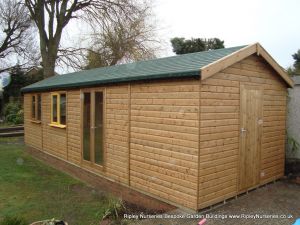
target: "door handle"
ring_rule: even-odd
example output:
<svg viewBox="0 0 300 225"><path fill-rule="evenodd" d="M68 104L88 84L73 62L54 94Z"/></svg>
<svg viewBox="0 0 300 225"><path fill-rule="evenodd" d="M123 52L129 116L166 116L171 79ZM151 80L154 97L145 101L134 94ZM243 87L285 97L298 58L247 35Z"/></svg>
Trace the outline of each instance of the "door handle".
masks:
<svg viewBox="0 0 300 225"><path fill-rule="evenodd" d="M241 130L241 133L243 133L247 131L245 128L241 128L240 132Z"/></svg>

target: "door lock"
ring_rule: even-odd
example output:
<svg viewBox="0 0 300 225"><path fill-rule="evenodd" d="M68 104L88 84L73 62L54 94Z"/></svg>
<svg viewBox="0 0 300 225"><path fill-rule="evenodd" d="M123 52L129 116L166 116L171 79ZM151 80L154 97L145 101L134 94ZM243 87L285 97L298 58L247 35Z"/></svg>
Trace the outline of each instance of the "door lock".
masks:
<svg viewBox="0 0 300 225"><path fill-rule="evenodd" d="M241 128L241 133L243 133L247 131L245 128Z"/></svg>

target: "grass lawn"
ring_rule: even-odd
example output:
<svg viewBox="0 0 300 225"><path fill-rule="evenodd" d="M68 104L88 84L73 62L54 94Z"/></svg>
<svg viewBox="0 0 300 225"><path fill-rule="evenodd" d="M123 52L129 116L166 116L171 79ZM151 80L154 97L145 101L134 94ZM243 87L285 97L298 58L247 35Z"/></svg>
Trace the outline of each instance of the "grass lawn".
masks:
<svg viewBox="0 0 300 225"><path fill-rule="evenodd" d="M85 225L98 224L107 207L109 198L106 193L97 191L83 183L36 160L22 150L25 148L20 139L0 139L0 219L7 215L12 215L24 217L29 222L54 218L66 220L71 225Z"/></svg>

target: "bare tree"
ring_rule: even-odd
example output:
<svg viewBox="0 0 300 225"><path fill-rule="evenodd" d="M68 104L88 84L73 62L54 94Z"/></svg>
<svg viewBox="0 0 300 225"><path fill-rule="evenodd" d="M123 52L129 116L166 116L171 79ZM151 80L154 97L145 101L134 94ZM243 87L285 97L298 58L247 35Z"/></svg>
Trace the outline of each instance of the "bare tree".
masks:
<svg viewBox="0 0 300 225"><path fill-rule="evenodd" d="M117 21L109 22L104 24L103 29L93 34L91 47L88 51L87 58L87 69L98 67L114 65L120 63L139 60L154 58L156 53L160 50L159 45L160 41L155 34L156 30L156 27L152 20L150 12L150 6L147 6L132 18L129 19L125 17L123 18L119 17Z"/></svg>
<svg viewBox="0 0 300 225"><path fill-rule="evenodd" d="M31 28L32 23L30 17L29 17L27 8L16 0L1 0L0 5L0 57L1 61L0 68L0 72L12 69L17 63L17 62L27 66L31 65L31 63L36 61L32 59L37 57L36 56L33 51L34 49L34 38L32 34L33 32Z"/></svg>
<svg viewBox="0 0 300 225"><path fill-rule="evenodd" d="M115 21L120 17L125 17L129 19L143 9L143 2L139 2L136 0L24 0L26 5L30 12L31 17L34 21L38 29L40 41L40 49L44 71L44 78L53 76L58 57L62 57L67 55L73 51L68 51L68 49L62 49L60 45L61 39L64 29L72 19L80 19L92 24L99 26Z"/></svg>

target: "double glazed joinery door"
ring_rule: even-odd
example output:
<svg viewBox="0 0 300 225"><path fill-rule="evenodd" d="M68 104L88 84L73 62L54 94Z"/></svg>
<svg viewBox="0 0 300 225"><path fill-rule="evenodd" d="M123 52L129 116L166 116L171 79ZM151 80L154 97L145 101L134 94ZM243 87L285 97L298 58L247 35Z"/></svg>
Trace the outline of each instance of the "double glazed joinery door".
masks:
<svg viewBox="0 0 300 225"><path fill-rule="evenodd" d="M82 122L83 120L82 129L83 127L82 134L82 140L83 144L82 147L83 155L82 153L83 160L98 165L102 166L104 162L104 96L102 91L92 90L94 91L83 91L82 94L83 101L82 108L83 106L82 115Z"/></svg>

